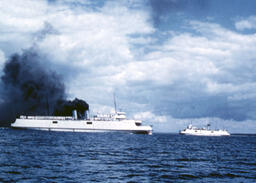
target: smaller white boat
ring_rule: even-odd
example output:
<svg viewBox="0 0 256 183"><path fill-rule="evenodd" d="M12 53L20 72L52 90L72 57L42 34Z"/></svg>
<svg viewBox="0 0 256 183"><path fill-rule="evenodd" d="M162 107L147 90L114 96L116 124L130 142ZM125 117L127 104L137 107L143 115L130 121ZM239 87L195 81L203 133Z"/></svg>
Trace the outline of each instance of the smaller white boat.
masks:
<svg viewBox="0 0 256 183"><path fill-rule="evenodd" d="M203 128L199 128L192 126L192 125L191 123L188 127L183 130L182 129L179 133L183 135L188 135L205 136L228 136L231 134L228 131L224 130L212 130L208 127L210 127L210 123L209 125L208 123L206 129L205 127Z"/></svg>

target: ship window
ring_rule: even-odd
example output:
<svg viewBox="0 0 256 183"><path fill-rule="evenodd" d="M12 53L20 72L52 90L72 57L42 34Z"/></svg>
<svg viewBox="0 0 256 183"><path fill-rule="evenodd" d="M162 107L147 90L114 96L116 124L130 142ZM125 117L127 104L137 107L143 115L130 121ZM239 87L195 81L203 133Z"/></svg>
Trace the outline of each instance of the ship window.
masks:
<svg viewBox="0 0 256 183"><path fill-rule="evenodd" d="M87 122L87 124L92 124L92 122Z"/></svg>
<svg viewBox="0 0 256 183"><path fill-rule="evenodd" d="M56 121L51 122L54 124L55 124L59 123Z"/></svg>
<svg viewBox="0 0 256 183"><path fill-rule="evenodd" d="M136 126L141 126L141 123L136 123L135 122Z"/></svg>

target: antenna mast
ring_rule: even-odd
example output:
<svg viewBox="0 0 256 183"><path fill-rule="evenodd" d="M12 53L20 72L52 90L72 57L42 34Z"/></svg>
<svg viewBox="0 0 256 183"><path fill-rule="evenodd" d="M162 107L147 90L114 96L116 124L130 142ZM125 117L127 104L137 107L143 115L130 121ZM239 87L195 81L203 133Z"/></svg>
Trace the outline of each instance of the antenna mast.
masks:
<svg viewBox="0 0 256 183"><path fill-rule="evenodd" d="M45 99L47 99L46 103L47 113L48 117L50 115L49 112L50 114L49 110L49 106L48 95L47 93L47 98Z"/></svg>
<svg viewBox="0 0 256 183"><path fill-rule="evenodd" d="M114 103L115 113L117 113L116 107L116 103L115 94L114 92L113 95Z"/></svg>

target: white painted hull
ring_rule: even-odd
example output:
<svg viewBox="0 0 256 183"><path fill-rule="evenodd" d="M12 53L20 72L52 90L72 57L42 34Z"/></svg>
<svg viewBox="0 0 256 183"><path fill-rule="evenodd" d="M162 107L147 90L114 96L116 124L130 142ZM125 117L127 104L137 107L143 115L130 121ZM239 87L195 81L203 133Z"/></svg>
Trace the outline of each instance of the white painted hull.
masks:
<svg viewBox="0 0 256 183"><path fill-rule="evenodd" d="M137 126L134 120L110 121L104 121L82 120L67 120L45 119L20 119L18 118L11 126L14 128L32 129L36 130L57 131L78 132L126 132L135 133L152 134L152 127L150 126Z"/></svg>

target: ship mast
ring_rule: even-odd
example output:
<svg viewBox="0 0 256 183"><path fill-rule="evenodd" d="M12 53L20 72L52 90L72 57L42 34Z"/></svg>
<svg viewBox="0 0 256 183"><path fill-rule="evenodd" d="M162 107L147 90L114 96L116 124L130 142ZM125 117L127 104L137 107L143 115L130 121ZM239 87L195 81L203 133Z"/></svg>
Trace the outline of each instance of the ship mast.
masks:
<svg viewBox="0 0 256 183"><path fill-rule="evenodd" d="M50 114L49 110L49 106L48 95L47 93L46 103L47 113L48 117L50 115L49 112Z"/></svg>
<svg viewBox="0 0 256 183"><path fill-rule="evenodd" d="M116 103L115 94L114 92L113 95L114 103L115 113L117 113L116 107Z"/></svg>

